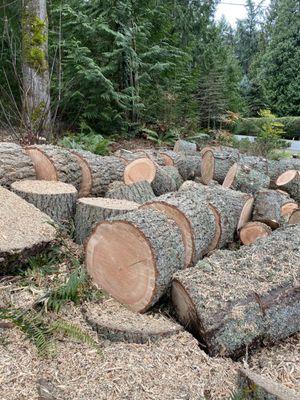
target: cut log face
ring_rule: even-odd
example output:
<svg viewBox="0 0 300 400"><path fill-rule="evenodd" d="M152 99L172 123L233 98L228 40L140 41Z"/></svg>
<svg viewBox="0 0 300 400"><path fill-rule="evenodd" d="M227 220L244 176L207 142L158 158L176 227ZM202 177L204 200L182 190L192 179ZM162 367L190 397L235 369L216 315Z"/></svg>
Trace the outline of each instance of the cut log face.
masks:
<svg viewBox="0 0 300 400"><path fill-rule="evenodd" d="M167 149L166 150L162 150L161 149L160 154L163 158L166 166L174 166L174 161L178 155L178 153L174 151Z"/></svg>
<svg viewBox="0 0 300 400"><path fill-rule="evenodd" d="M245 245L249 245L253 243L258 239L260 238L269 236L272 232L272 229L267 225L263 223L259 222L249 222L241 228L240 233L240 238L241 242Z"/></svg>
<svg viewBox="0 0 300 400"><path fill-rule="evenodd" d="M125 200L114 199L104 198L82 198L78 200L75 217L76 243L82 244L84 241L90 234L94 225L102 221L109 219L118 215L123 214L138 208L138 204L137 203Z"/></svg>
<svg viewBox="0 0 300 400"><path fill-rule="evenodd" d="M298 208L298 204L296 202L292 202L292 201L284 204L281 208L281 215L284 216L290 215Z"/></svg>
<svg viewBox="0 0 300 400"><path fill-rule="evenodd" d="M289 219L289 224L300 224L300 209L297 209L293 211Z"/></svg>
<svg viewBox="0 0 300 400"><path fill-rule="evenodd" d="M66 184L62 182L30 180L24 180L22 181L18 181L12 184L11 188L14 192L25 200L32 204L40 210L51 217L57 224L65 224L71 221L75 213L75 208L77 197L77 191L75 187L69 184Z"/></svg>
<svg viewBox="0 0 300 400"><path fill-rule="evenodd" d="M58 176L57 171L55 167L49 158L39 150L37 149L31 148L33 149L29 148L25 150L30 157L35 167L36 175L37 179L40 180L58 181Z"/></svg>
<svg viewBox="0 0 300 400"><path fill-rule="evenodd" d="M156 167L154 163L149 158L145 157L143 158L139 158L129 163L126 167L124 173L124 180L125 184L129 185L138 182L142 181L146 181L152 183L155 178L156 174Z"/></svg>
<svg viewBox="0 0 300 400"><path fill-rule="evenodd" d="M19 268L30 256L38 254L42 250L53 242L56 237L56 229L51 225L53 222L49 216L43 213L31 204L30 204L14 193L6 189L0 187L0 219L1 223L0 242L0 274L5 274Z"/></svg>
<svg viewBox="0 0 300 400"><path fill-rule="evenodd" d="M291 197L298 202L300 202L300 172L297 170L289 170L280 175L276 181L276 185L285 191L288 192Z"/></svg>
<svg viewBox="0 0 300 400"><path fill-rule="evenodd" d="M12 183L17 180L28 179L35 179L36 177L35 171L33 163L31 159L22 148L22 147L14 143L0 142L0 185L7 187Z"/></svg>
<svg viewBox="0 0 300 400"><path fill-rule="evenodd" d="M201 172L202 174L202 183L207 184L212 180L214 180L221 184L222 184L230 168L234 163L238 161L240 157L240 153L236 149L230 148L223 148L220 150L213 149L205 151L205 152L202 156Z"/></svg>
<svg viewBox="0 0 300 400"><path fill-rule="evenodd" d="M89 196L92 190L92 184L93 186L91 169L88 162L80 154L73 151L72 152L78 163L81 169L82 175L82 177L78 196L81 197L85 197Z"/></svg>
<svg viewBox="0 0 300 400"><path fill-rule="evenodd" d="M100 222L96 227L86 243L86 264L88 272L96 285L111 294L115 299L124 304L134 312L144 312L158 301L161 296L165 293L169 286L174 272L184 267L184 249L181 232L175 223L169 220L165 215L154 210L147 209L121 216L117 220Z"/></svg>
<svg viewBox="0 0 300 400"><path fill-rule="evenodd" d="M300 225L289 225L283 229L279 229L266 238L262 238L251 246L245 246L237 251L218 251L209 257L199 262L196 267L177 272L174 276L172 292L172 298L179 320L193 332L206 347L210 355L218 354L237 358L261 344L273 343L291 335L299 330L300 322L300 294L294 283L300 278Z"/></svg>
<svg viewBox="0 0 300 400"><path fill-rule="evenodd" d="M215 167L214 158L213 152L210 150L206 150L202 155L201 172L202 182L207 185L214 177L214 171Z"/></svg>

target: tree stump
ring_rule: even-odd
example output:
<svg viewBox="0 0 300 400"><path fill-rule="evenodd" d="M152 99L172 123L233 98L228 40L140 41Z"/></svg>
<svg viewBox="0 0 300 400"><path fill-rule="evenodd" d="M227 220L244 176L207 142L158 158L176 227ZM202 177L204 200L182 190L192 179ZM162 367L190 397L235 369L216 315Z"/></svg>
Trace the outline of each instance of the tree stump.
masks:
<svg viewBox="0 0 300 400"><path fill-rule="evenodd" d="M300 224L300 208L297 208L299 209L294 210L291 215L289 219L289 224Z"/></svg>
<svg viewBox="0 0 300 400"><path fill-rule="evenodd" d="M38 180L59 181L71 184L77 189L79 189L82 177L80 166L72 153L66 149L50 145L35 145L33 146L29 146L25 148L26 152L32 160L36 173L36 177Z"/></svg>
<svg viewBox="0 0 300 400"><path fill-rule="evenodd" d="M178 170L183 179L186 180L194 179L196 177L200 177L201 175L201 156L197 155L177 155L177 156L174 160L174 165Z"/></svg>
<svg viewBox="0 0 300 400"><path fill-rule="evenodd" d="M214 211L203 198L200 202L193 196L186 192L168 193L142 205L142 209L151 208L165 213L168 218L173 220L177 224L181 231L185 249L185 267L189 267L203 257L210 249L211 244L218 235L216 217Z"/></svg>
<svg viewBox="0 0 300 400"><path fill-rule="evenodd" d="M276 181L276 185L281 189L282 189L288 193L293 199L299 203L300 201L300 172L297 170L288 170L279 176Z"/></svg>
<svg viewBox="0 0 300 400"><path fill-rule="evenodd" d="M35 179L36 177L34 166L30 158L22 148L22 147L14 143L0 142L0 185L5 187L9 187L14 181L25 179Z"/></svg>
<svg viewBox="0 0 300 400"><path fill-rule="evenodd" d="M57 224L65 224L74 218L77 196L77 191L74 186L62 182L30 180L25 180L23 181L18 181L12 184L11 188L14 192L25 200L32 204L40 210L51 217Z"/></svg>
<svg viewBox="0 0 300 400"><path fill-rule="evenodd" d="M75 232L76 230L75 239L76 243L82 244L85 240L90 234L94 225L99 222L109 219L118 215L123 214L138 208L138 204L130 201L117 199L101 198L82 198L78 200L76 209L75 222Z"/></svg>
<svg viewBox="0 0 300 400"><path fill-rule="evenodd" d="M199 262L196 267L175 274L172 286L172 300L179 319L200 341L212 356L219 354L223 356L229 356L237 358L261 344L267 345L288 337L299 330L300 324L300 294L297 282L300 276L300 225L290 225L286 228L276 230L272 235L261 239L251 246L245 246L237 251L218 251L209 257Z"/></svg>
<svg viewBox="0 0 300 400"><path fill-rule="evenodd" d="M235 163L229 170L225 178L223 183L223 187L232 189L240 191L245 193L254 194L263 188L268 188L270 184L270 178L262 172L251 168L242 164Z"/></svg>
<svg viewBox="0 0 300 400"><path fill-rule="evenodd" d="M52 221L49 216L43 213L34 206L30 204L14 193L4 188L0 187L0 219L1 223L0 242L0 274L4 275L15 270L24 264L29 257L38 254L55 240L56 236L56 229L51 225Z"/></svg>
<svg viewBox="0 0 300 400"><path fill-rule="evenodd" d="M79 193L79 197L96 196L104 196L110 184L115 181L123 180L123 176L125 168L125 163L118 158L113 156L99 156L87 151L73 150L72 151L80 164L82 169L82 178Z"/></svg>
<svg viewBox="0 0 300 400"><path fill-rule="evenodd" d="M244 225L241 229L239 233L240 241L245 245L249 245L253 243L259 238L265 237L269 236L272 232L272 230L269 225L267 225L264 223L254 221L256 222L250 222Z"/></svg>
<svg viewBox="0 0 300 400"><path fill-rule="evenodd" d="M201 175L203 184L208 184L212 180L214 180L221 184L222 184L228 172L232 165L238 161L240 157L239 151L235 149L224 149L220 150L210 149L211 150L206 150L202 156L201 169Z"/></svg>
<svg viewBox="0 0 300 400"><path fill-rule="evenodd" d="M109 185L108 189L106 193L105 197L115 199L121 199L135 202L141 204L154 198L155 196L154 192L153 192L151 184L149 182L145 181L138 182L127 186L124 182L116 181Z"/></svg>
<svg viewBox="0 0 300 400"><path fill-rule="evenodd" d="M182 153L187 154L196 153L197 151L197 145L194 143L184 140L177 140L175 143L173 150L177 153Z"/></svg>
<svg viewBox="0 0 300 400"><path fill-rule="evenodd" d="M166 215L151 209L147 209L126 214L113 221L105 221L98 224L94 229L86 244L86 263L87 269L95 285L109 293L118 301L124 304L133 311L143 313L159 300L169 287L174 272L184 267L184 247L180 230L174 222L168 219Z"/></svg>

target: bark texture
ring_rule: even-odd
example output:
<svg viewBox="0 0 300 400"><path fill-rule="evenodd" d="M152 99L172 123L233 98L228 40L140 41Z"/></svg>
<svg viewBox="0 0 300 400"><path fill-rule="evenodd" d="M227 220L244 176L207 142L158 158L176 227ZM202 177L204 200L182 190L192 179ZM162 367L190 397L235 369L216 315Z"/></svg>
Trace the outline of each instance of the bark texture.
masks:
<svg viewBox="0 0 300 400"><path fill-rule="evenodd" d="M277 187L287 192L293 199L299 203L300 203L300 171L298 171L294 174L296 175L288 182L284 184L279 185L277 181Z"/></svg>
<svg viewBox="0 0 300 400"><path fill-rule="evenodd" d="M174 278L172 289L172 297L178 316L184 325L196 335L206 347L211 355L230 356L236 358L244 354L246 349L250 350L262 344L274 343L291 335L300 330L300 293L298 284L300 276L300 225L291 225L284 229L279 229L267 238L261 239L251 246L244 247L238 251L218 251L208 258L199 262L196 267L177 273Z"/></svg>
<svg viewBox="0 0 300 400"><path fill-rule="evenodd" d="M177 169L173 167L169 167L165 166L166 167L157 167L155 177L152 183L152 187L153 191L156 196L159 196L166 193L175 191L177 190L178 182L180 178L176 175L176 180L174 179L175 177L173 168L174 169L176 170Z"/></svg>
<svg viewBox="0 0 300 400"><path fill-rule="evenodd" d="M67 224L74 218L77 196L78 192L74 186L60 182L44 181L25 181L18 181L12 184L11 188L14 192L25 200L33 205L53 219L53 221L59 224Z"/></svg>
<svg viewBox="0 0 300 400"><path fill-rule="evenodd" d="M81 245L90 234L95 224L100 222L122 214L127 213L138 208L138 204L130 201L124 200L111 199L95 198L82 198L78 200L76 209L75 220L75 242Z"/></svg>
<svg viewBox="0 0 300 400"><path fill-rule="evenodd" d="M289 170L295 169L296 170L300 170L300 160L298 159L290 158L292 159L269 160L268 161L268 174L271 180L271 186L272 188L276 188L276 181L279 176L285 172Z"/></svg>
<svg viewBox="0 0 300 400"><path fill-rule="evenodd" d="M207 150L204 154L206 155L202 160L201 168L202 176L205 177L205 184L209 183L209 181L214 180L221 184L222 184L225 178L227 173L232 165L238 161L240 157L240 153L236 149L232 149L228 149L216 150L215 149ZM207 160L209 155L209 159L212 159L212 162Z"/></svg>
<svg viewBox="0 0 300 400"><path fill-rule="evenodd" d="M122 199L135 202L141 204L154 198L155 196L154 192L153 192L151 184L149 182L145 181L138 182L127 186L124 182L119 181L115 181L109 185L108 189L106 193L105 197L115 199Z"/></svg>
<svg viewBox="0 0 300 400"><path fill-rule="evenodd" d="M175 160L178 155L178 153L172 150L168 149L161 149L159 153L160 153L161 157L163 157L166 165L174 166L174 164Z"/></svg>
<svg viewBox="0 0 300 400"><path fill-rule="evenodd" d="M180 153L189 154L197 152L197 145L194 143L184 140L177 140L174 146L174 152Z"/></svg>
<svg viewBox="0 0 300 400"><path fill-rule="evenodd" d="M262 157L253 156L241 155L240 158L240 163L249 167L257 170L264 173L264 174L268 175L268 160Z"/></svg>
<svg viewBox="0 0 300 400"><path fill-rule="evenodd" d="M21 147L14 143L0 142L0 185L2 186L9 187L11 183L18 180L27 179L35 179L36 177L34 166L31 159Z"/></svg>
<svg viewBox="0 0 300 400"><path fill-rule="evenodd" d="M174 165L178 170L183 179L186 180L194 179L196 177L200 177L201 175L201 156L199 155L185 155L179 154L174 160Z"/></svg>
<svg viewBox="0 0 300 400"><path fill-rule="evenodd" d="M268 188L270 184L270 178L264 173L254 169L242 164L236 164L236 172L233 181L229 187L232 189L240 191L245 193L254 194L263 188ZM226 181L223 186L228 187Z"/></svg>

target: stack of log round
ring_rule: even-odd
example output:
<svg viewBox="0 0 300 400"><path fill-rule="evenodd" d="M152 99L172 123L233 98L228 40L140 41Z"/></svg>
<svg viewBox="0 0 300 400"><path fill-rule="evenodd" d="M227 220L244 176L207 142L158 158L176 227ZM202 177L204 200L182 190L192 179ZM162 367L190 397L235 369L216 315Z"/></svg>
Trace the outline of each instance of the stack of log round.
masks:
<svg viewBox="0 0 300 400"><path fill-rule="evenodd" d="M75 230L76 232L75 239L78 244L82 244L85 240L90 234L94 225L99 222L103 221L121 214L123 214L138 208L138 204L137 203L126 200L103 198L82 198L78 200L76 209L75 222Z"/></svg>
<svg viewBox="0 0 300 400"><path fill-rule="evenodd" d="M181 232L177 225L164 214L152 209L144 209L117 217L115 220L101 222L95 227L86 244L86 263L87 269L95 285L105 290L120 302L124 304L134 312L144 312L157 302L169 287L174 272L184 267L184 246Z"/></svg>
<svg viewBox="0 0 300 400"><path fill-rule="evenodd" d="M270 184L270 178L264 173L260 171L239 163L235 163L228 171L223 183L223 187L241 191L241 192L253 194L257 193L260 189L264 188L268 188Z"/></svg>
<svg viewBox="0 0 300 400"><path fill-rule="evenodd" d="M199 262L195 268L190 268L175 274L172 287L172 298L179 320L197 337L211 355L231 356L236 358L255 347L261 344L273 343L289 336L298 331L300 326L300 302L299 289L300 267L300 225L289 225L283 229L278 229L269 236L259 240L251 246L246 246L237 251L218 251L208 258Z"/></svg>
<svg viewBox="0 0 300 400"><path fill-rule="evenodd" d="M124 162L117 157L111 156L99 156L87 151L79 150L71 150L73 155L78 161L82 170L82 178L79 193L79 197L94 196L104 196L111 182L123 180L123 176L125 168Z"/></svg>
<svg viewBox="0 0 300 400"><path fill-rule="evenodd" d="M77 197L77 191L74 186L62 182L50 181L28 180L14 182L11 186L11 188L14 192L25 200L32 204L40 210L51 217L56 223L61 224L68 223L74 216Z"/></svg>
<svg viewBox="0 0 300 400"><path fill-rule="evenodd" d="M276 185L281 189L287 192L293 199L299 203L300 201L300 171L296 170L288 170L279 176L276 181Z"/></svg>
<svg viewBox="0 0 300 400"><path fill-rule="evenodd" d="M173 147L174 152L179 153L189 154L196 153L197 151L197 146L195 143L188 141L179 139L175 142L174 149Z"/></svg>
<svg viewBox="0 0 300 400"><path fill-rule="evenodd" d="M17 180L26 179L36 179L35 169L33 163L31 159L22 148L22 147L14 143L0 142L0 185L2 186L9 187L11 183Z"/></svg>
<svg viewBox="0 0 300 400"><path fill-rule="evenodd" d="M239 233L240 240L242 244L247 245L254 243L257 239L269 236L272 232L272 230L269 225L267 225L264 223L255 221L253 222L249 222L242 227Z"/></svg>
<svg viewBox="0 0 300 400"><path fill-rule="evenodd" d="M81 183L82 175L80 166L72 153L66 149L61 148L57 146L47 145L35 145L33 146L26 147L26 152L32 160L36 173L36 177L38 180L59 181L71 184L77 189L79 189Z"/></svg>
<svg viewBox="0 0 300 400"><path fill-rule="evenodd" d="M141 181L127 186L124 182L119 181L115 181L109 185L108 189L106 193L105 197L115 199L122 199L142 204L143 203L150 200L155 197L152 187L150 183L146 181Z"/></svg>
<svg viewBox="0 0 300 400"><path fill-rule="evenodd" d="M173 220L179 227L182 233L185 249L185 266L188 267L196 262L204 256L208 252L213 241L218 240L219 233L217 230L218 225L214 211L203 198L199 201L194 195L194 193L184 192L178 192L174 193L168 193L142 205L141 209L146 209L150 208L165 213L168 218Z"/></svg>
<svg viewBox="0 0 300 400"><path fill-rule="evenodd" d="M211 180L215 180L221 184L222 184L230 167L240 159L240 154L238 150L231 148L207 148L206 151L202 153L201 172L202 180L204 184L208 184Z"/></svg>

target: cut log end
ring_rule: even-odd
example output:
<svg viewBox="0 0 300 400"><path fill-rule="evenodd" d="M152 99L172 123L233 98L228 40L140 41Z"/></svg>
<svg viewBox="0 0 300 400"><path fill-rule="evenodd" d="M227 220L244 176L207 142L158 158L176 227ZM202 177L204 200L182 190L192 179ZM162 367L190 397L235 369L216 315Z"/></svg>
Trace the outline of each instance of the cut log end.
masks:
<svg viewBox="0 0 300 400"><path fill-rule="evenodd" d="M126 200L121 199L101 198L82 198L79 200L79 204L80 203L88 205L92 207L108 209L115 210L126 210L130 211L136 209L138 206L138 204L134 202Z"/></svg>
<svg viewBox="0 0 300 400"><path fill-rule="evenodd" d="M254 198L253 197L249 197L244 204L239 220L237 227L237 230L240 230L245 224L251 220L252 211L254 202Z"/></svg>
<svg viewBox="0 0 300 400"><path fill-rule="evenodd" d="M18 191L31 194L49 195L70 194L77 194L76 188L72 185L57 181L57 182L41 180L25 180L14 182L11 186L12 189Z"/></svg>
<svg viewBox="0 0 300 400"><path fill-rule="evenodd" d="M133 161L128 164L125 169L124 174L124 181L127 185L142 181L147 181L152 184L156 174L156 168L154 163L149 158L145 157L146 158L140 158Z"/></svg>
<svg viewBox="0 0 300 400"><path fill-rule="evenodd" d="M26 152L30 157L34 165L37 180L42 180L57 181L58 179L57 171L56 171L55 167L51 161L43 152L36 148L28 148L24 150L26 151Z"/></svg>
<svg viewBox="0 0 300 400"><path fill-rule="evenodd" d="M166 166L174 166L174 162L172 158L167 154L163 152L160 152L160 154L164 160Z"/></svg>
<svg viewBox="0 0 300 400"><path fill-rule="evenodd" d="M92 175L90 167L86 160L81 156L75 152L73 150L72 153L76 159L81 169L82 176L79 191L79 197L85 197L91 194L93 182L92 179Z"/></svg>
<svg viewBox="0 0 300 400"><path fill-rule="evenodd" d="M250 222L241 228L240 233L240 238L241 242L245 245L249 245L253 243L259 238L265 237L269 236L272 232L271 228L267 225L263 223L257 222Z"/></svg>
<svg viewBox="0 0 300 400"><path fill-rule="evenodd" d="M230 188L232 185L235 179L236 174L237 174L238 169L238 165L239 164L235 163L230 168L226 176L222 185L222 186L226 188Z"/></svg>
<svg viewBox="0 0 300 400"><path fill-rule="evenodd" d="M214 177L214 170L215 166L214 159L214 155L212 151L208 150L203 154L201 164L201 176L203 184L208 184Z"/></svg>
<svg viewBox="0 0 300 400"><path fill-rule="evenodd" d="M286 216L291 215L294 211L298 209L298 204L295 202L287 202L289 203L285 203L281 208L281 214L282 216Z"/></svg>
<svg viewBox="0 0 300 400"><path fill-rule="evenodd" d="M279 176L276 181L276 185L278 186L282 186L287 184L294 179L298 172L297 170L288 170Z"/></svg>
<svg viewBox="0 0 300 400"><path fill-rule="evenodd" d="M295 209L297 210L294 210L289 219L289 224L300 224L300 209Z"/></svg>

